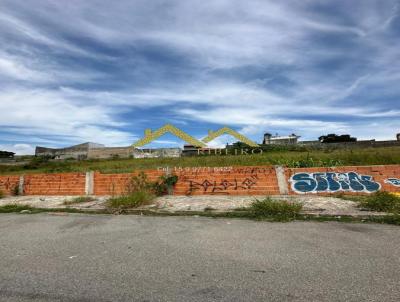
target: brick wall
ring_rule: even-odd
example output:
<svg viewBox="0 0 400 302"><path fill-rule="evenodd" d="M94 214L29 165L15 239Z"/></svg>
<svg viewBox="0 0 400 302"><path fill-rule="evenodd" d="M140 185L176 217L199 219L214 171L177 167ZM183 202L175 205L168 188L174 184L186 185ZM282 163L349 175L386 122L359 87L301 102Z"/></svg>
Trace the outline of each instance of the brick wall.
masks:
<svg viewBox="0 0 400 302"><path fill-rule="evenodd" d="M117 195L126 192L130 182L133 176L137 176L139 173L130 173L108 174L104 174L97 172L94 175L94 195ZM145 173L149 181L155 181L161 176L165 174L162 171L154 170L146 170Z"/></svg>
<svg viewBox="0 0 400 302"><path fill-rule="evenodd" d="M85 195L85 187L86 173L61 173L59 174L38 174L26 175L24 178L24 194L27 195Z"/></svg>
<svg viewBox="0 0 400 302"><path fill-rule="evenodd" d="M215 195L262 195L279 194L279 190L275 170L272 166L258 167L237 167L215 168L184 168L174 172L179 177L174 192L175 195L183 195L187 194L198 195L206 195L210 194Z"/></svg>
<svg viewBox="0 0 400 302"><path fill-rule="evenodd" d="M400 192L400 165L389 165L387 166L339 167L331 168L293 168L279 169L269 166L243 167L220 167L212 168L206 167L178 168L167 171L178 176L178 181L174 189L174 195L276 195L286 191L290 194L318 194L322 195L342 193L357 194L368 194L378 191ZM84 173L35 174L24 175L23 195L83 195L87 193L97 195L117 195L125 192L132 177L138 173L105 174L96 172L88 176ZM20 176L0 176L0 190L7 194L12 194L18 186ZM145 170L148 180L153 181L166 174L166 171L158 170ZM281 175L279 185L277 174Z"/></svg>
<svg viewBox="0 0 400 302"><path fill-rule="evenodd" d="M0 191L7 195L12 195L14 192L19 183L19 176L0 176Z"/></svg>

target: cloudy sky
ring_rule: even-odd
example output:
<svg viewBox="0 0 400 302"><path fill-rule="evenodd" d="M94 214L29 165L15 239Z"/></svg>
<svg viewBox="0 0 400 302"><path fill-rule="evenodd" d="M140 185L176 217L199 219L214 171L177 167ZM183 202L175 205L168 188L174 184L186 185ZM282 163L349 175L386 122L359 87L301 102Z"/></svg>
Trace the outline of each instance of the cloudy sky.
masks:
<svg viewBox="0 0 400 302"><path fill-rule="evenodd" d="M20 153L32 153L35 145L64 146L87 141L102 143L110 146L129 145L142 136L145 128L157 128L168 122L199 138L206 135L208 129L216 129L227 125L260 142L263 132L286 134L294 132L307 140L329 133L349 133L361 139L394 139L396 132L400 132L400 1L392 0L304 0L300 1L172 0L80 1L0 0L0 149L14 150ZM183 143L168 134L152 145L159 147ZM230 139L224 136L216 143L225 143Z"/></svg>

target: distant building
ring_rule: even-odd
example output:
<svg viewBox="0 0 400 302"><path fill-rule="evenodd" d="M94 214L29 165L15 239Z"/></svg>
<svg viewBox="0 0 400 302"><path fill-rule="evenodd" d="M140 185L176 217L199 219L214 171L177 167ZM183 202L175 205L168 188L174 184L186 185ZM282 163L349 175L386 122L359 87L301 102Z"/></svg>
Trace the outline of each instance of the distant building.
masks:
<svg viewBox="0 0 400 302"><path fill-rule="evenodd" d="M132 146L122 147L105 147L105 145L88 142L86 143L58 149L42 147L36 147L35 156L49 157L49 158L58 160L73 159L81 160L88 159L101 159L124 158L143 158L166 157L181 157L181 148L169 148L147 149L139 149Z"/></svg>
<svg viewBox="0 0 400 302"><path fill-rule="evenodd" d="M183 150L182 149L182 154L183 156L187 156L198 155L199 151L202 148L192 145L186 145L185 143Z"/></svg>
<svg viewBox="0 0 400 302"><path fill-rule="evenodd" d="M265 133L264 135L263 144L268 144L266 145L273 144L280 144L284 145L291 144L297 144L298 140L299 137L300 139L300 136L293 134L286 136L282 136L276 135L274 136L269 133Z"/></svg>
<svg viewBox="0 0 400 302"><path fill-rule="evenodd" d="M39 156L48 157L54 159L79 159L77 160L87 159L88 157L89 150L99 148L105 147L104 145L95 143L88 142L81 144L72 146L64 148L49 148L37 146L35 150L35 156Z"/></svg>

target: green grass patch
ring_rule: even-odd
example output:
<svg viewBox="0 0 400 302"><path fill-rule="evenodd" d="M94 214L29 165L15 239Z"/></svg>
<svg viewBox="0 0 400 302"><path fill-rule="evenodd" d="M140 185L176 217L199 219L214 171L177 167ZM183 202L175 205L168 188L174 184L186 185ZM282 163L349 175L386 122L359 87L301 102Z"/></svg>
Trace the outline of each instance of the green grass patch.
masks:
<svg viewBox="0 0 400 302"><path fill-rule="evenodd" d="M136 208L143 205L149 204L153 201L156 196L152 193L144 190L142 191L138 191L132 192L126 195L119 196L110 198L108 201L108 207L118 209Z"/></svg>
<svg viewBox="0 0 400 302"><path fill-rule="evenodd" d="M72 208L38 208L32 207L28 205L8 204L6 205L0 206L0 214L3 213L20 213L21 211L28 210L30 215L31 214L36 214L45 212L54 213L60 212L73 213L97 214L107 214L111 212L104 210L90 211L86 211L78 209Z"/></svg>
<svg viewBox="0 0 400 302"><path fill-rule="evenodd" d="M305 215L299 214L293 215L293 211L289 217L272 215L255 216L253 211L244 208L239 211L225 212L204 211L192 212L160 212L148 209L121 208L118 214L128 214L152 216L199 216L213 218L229 218L254 219L271 222L305 221L318 222L327 222L331 221L347 223L374 223L385 224L400 225L400 214L392 214L381 216L358 217L344 216L323 216ZM36 214L45 212L52 213L62 212L71 213L98 214L108 214L115 213L115 209L92 211L87 211L71 208L54 209L44 208L35 208L25 205L20 205L10 204L8 205L0 206L0 213L19 213L24 210L30 210L29 214Z"/></svg>
<svg viewBox="0 0 400 302"><path fill-rule="evenodd" d="M372 218L371 222L380 223L391 224L396 225L400 225L400 214L396 214L392 215L386 215L382 217L376 217L374 221Z"/></svg>
<svg viewBox="0 0 400 302"><path fill-rule="evenodd" d="M94 197L88 196L78 196L80 197L76 197L70 200L66 200L62 203L65 205L70 205L80 203L90 202L96 200Z"/></svg>
<svg viewBox="0 0 400 302"><path fill-rule="evenodd" d="M268 197L262 200L257 200L253 202L250 206L249 210L253 217L258 218L267 218L279 221L288 221L296 219L300 213L303 206L299 203L294 202L290 202L282 200L273 200Z"/></svg>
<svg viewBox="0 0 400 302"><path fill-rule="evenodd" d="M146 174L142 172L137 176L133 176L126 186L126 191L123 195L110 198L107 204L109 209L117 209L120 211L126 209L136 208L143 205L150 204L154 200L156 196L159 196L167 194L169 190L169 188L175 184L177 180L177 176L173 175L160 177L158 180L153 182L148 180Z"/></svg>
<svg viewBox="0 0 400 302"><path fill-rule="evenodd" d="M36 209L29 206L25 205L9 204L7 205L0 206L0 213L6 213L19 212L24 210L28 210L31 211Z"/></svg>
<svg viewBox="0 0 400 302"><path fill-rule="evenodd" d="M373 211L385 212L392 213L400 214L400 197L397 196L388 192L378 192L368 196L359 199L359 207Z"/></svg>
<svg viewBox="0 0 400 302"><path fill-rule="evenodd" d="M358 203L358 207L367 210L381 212L385 212L397 214L400 214L400 196L387 192L383 191L381 192L377 192L373 194L369 195L350 195L340 194L335 196L342 199L347 200L353 201Z"/></svg>
<svg viewBox="0 0 400 302"><path fill-rule="evenodd" d="M117 159L99 160L69 161L51 161L44 159L36 158L31 160L29 164L17 166L0 165L0 174L41 173L76 172L97 171L105 173L118 173L131 172L135 170L146 169L155 169L161 167L206 167L239 166L280 165L291 167L316 167L354 165L377 165L400 164L400 147L381 147L383 148L347 149L321 150L275 150L267 151L262 154L236 155L209 155L189 157L173 158Z"/></svg>

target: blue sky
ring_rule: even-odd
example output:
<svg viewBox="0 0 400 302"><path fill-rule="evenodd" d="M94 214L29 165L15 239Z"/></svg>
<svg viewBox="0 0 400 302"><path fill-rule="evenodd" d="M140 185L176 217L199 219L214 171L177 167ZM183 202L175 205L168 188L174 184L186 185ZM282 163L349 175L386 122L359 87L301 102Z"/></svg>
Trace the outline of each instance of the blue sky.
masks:
<svg viewBox="0 0 400 302"><path fill-rule="evenodd" d="M56 147L91 141L113 146L126 146L140 138L145 128L157 128L168 122L199 138L205 136L208 130L228 126L259 142L264 132L284 134L296 133L306 141L328 133L349 133L361 139L393 139L400 128L400 1L343 0L327 1L308 0L300 1L244 1L240 0L188 1L131 1L44 1L0 0L0 149L13 150L20 154L32 153L36 145ZM181 141L168 134L150 146L156 147L182 145ZM230 137L221 137L214 145L230 142Z"/></svg>

